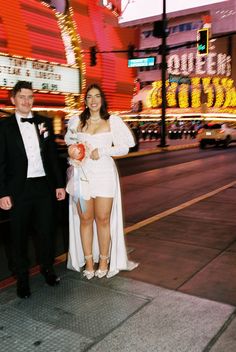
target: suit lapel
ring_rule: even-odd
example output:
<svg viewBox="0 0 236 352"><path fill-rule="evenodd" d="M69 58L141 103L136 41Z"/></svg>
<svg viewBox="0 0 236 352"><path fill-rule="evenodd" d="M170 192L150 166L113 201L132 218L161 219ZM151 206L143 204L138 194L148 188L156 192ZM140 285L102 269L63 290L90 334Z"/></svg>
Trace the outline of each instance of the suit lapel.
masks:
<svg viewBox="0 0 236 352"><path fill-rule="evenodd" d="M25 155L26 153L23 140L21 134L16 118L15 114L9 117L10 124L9 122L9 134L12 140L16 141L16 143L20 149Z"/></svg>

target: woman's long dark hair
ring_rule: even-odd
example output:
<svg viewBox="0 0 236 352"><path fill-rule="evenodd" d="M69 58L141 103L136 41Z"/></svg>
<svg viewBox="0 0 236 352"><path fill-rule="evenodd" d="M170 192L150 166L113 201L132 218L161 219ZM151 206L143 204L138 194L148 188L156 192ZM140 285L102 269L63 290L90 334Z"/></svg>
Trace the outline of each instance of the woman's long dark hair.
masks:
<svg viewBox="0 0 236 352"><path fill-rule="evenodd" d="M100 110L100 115L101 119L108 120L110 116L110 115L107 110L108 106L105 95L101 88L98 84L94 83L89 86L88 87L85 94L85 101L86 99L88 94L91 89L97 89L100 93L102 102ZM86 125L86 121L91 117L90 112L88 107L87 106L81 114L80 117L81 124L81 128L82 128Z"/></svg>

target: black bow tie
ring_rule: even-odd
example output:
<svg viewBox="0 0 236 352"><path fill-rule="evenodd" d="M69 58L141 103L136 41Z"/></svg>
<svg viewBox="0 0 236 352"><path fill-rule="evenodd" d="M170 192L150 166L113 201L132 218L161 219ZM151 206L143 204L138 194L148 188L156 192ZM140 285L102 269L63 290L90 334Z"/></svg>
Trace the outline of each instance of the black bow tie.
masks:
<svg viewBox="0 0 236 352"><path fill-rule="evenodd" d="M34 118L23 118L22 116L21 121L22 122L27 122L31 123L31 124L36 122L36 119Z"/></svg>

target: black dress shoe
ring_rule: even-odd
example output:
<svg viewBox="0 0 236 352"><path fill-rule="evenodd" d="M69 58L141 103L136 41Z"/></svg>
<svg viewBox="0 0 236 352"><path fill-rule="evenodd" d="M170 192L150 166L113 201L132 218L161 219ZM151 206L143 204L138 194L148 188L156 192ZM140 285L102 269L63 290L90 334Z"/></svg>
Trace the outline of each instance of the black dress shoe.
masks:
<svg viewBox="0 0 236 352"><path fill-rule="evenodd" d="M60 277L58 277L55 273L53 269L41 269L41 273L44 277L45 278L45 282L49 285L52 286L58 285L60 282Z"/></svg>
<svg viewBox="0 0 236 352"><path fill-rule="evenodd" d="M29 283L28 275L25 275L18 278L17 279L17 296L20 298L24 299L29 298L31 294L30 290Z"/></svg>

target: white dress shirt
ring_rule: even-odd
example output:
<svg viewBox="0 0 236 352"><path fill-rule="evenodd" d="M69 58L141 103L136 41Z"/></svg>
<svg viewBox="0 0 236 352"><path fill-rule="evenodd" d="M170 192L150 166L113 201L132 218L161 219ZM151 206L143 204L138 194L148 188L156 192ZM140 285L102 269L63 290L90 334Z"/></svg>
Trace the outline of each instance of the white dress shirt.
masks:
<svg viewBox="0 0 236 352"><path fill-rule="evenodd" d="M27 178L32 178L45 176L45 172L40 152L40 149L38 137L36 130L37 126L34 124L26 122L21 122L21 118L20 114L16 113L16 117L18 125L20 130L24 145L28 161ZM26 117L28 118L32 118L32 114L31 113Z"/></svg>

